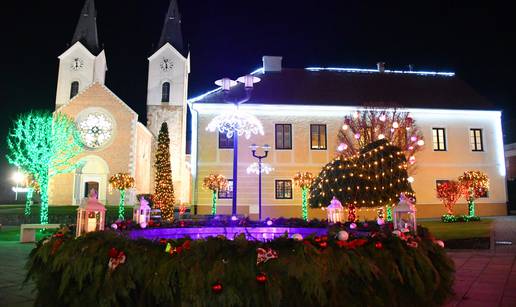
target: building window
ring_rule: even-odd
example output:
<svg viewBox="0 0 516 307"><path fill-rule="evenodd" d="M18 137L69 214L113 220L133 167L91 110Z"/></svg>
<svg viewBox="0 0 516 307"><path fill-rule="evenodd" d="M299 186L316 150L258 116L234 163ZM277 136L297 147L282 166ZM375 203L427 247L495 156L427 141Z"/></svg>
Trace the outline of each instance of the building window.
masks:
<svg viewBox="0 0 516 307"><path fill-rule="evenodd" d="M170 100L170 83L168 82L164 82L162 85L162 98L161 102L169 102Z"/></svg>
<svg viewBox="0 0 516 307"><path fill-rule="evenodd" d="M276 124L275 127L275 139L276 149L292 149L292 125L290 124Z"/></svg>
<svg viewBox="0 0 516 307"><path fill-rule="evenodd" d="M275 191L276 199L292 199L292 181L290 180L276 180L275 183Z"/></svg>
<svg viewBox="0 0 516 307"><path fill-rule="evenodd" d="M71 99L77 95L79 91L79 83L78 81L74 81L71 83L70 94L70 99Z"/></svg>
<svg viewBox="0 0 516 307"><path fill-rule="evenodd" d="M233 181L232 179L228 179L228 189L223 191L218 191L218 198L221 199L232 199L233 197Z"/></svg>
<svg viewBox="0 0 516 307"><path fill-rule="evenodd" d="M218 140L219 146L218 144L219 149L233 149L234 145L234 136L230 138L227 137L225 133L220 133L219 131L218 136Z"/></svg>
<svg viewBox="0 0 516 307"><path fill-rule="evenodd" d="M432 128L433 148L434 151L446 151L446 135L445 128Z"/></svg>
<svg viewBox="0 0 516 307"><path fill-rule="evenodd" d="M327 144L326 125L324 124L311 124L310 127L311 145L311 149L314 150L326 150L327 148Z"/></svg>
<svg viewBox="0 0 516 307"><path fill-rule="evenodd" d="M470 142L471 150L474 151L483 151L483 144L482 129L470 129Z"/></svg>

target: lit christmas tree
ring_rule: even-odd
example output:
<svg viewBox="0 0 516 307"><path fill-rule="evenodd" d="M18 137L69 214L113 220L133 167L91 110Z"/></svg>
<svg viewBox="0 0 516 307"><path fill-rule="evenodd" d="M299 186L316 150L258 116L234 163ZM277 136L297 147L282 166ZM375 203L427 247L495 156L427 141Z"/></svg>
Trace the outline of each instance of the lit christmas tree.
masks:
<svg viewBox="0 0 516 307"><path fill-rule="evenodd" d="M79 134L75 125L74 121L65 115L60 113L53 114L47 111L38 112L32 111L18 117L8 135L7 140L9 151L6 157L9 163L19 167L27 173L33 174L35 179L39 185L41 194L40 224L48 224L48 187L50 178L58 174L72 172L77 166L74 159L82 150L82 145Z"/></svg>
<svg viewBox="0 0 516 307"><path fill-rule="evenodd" d="M326 165L312 184L310 194L310 206L314 208L327 207L334 196L348 207L351 219L355 219L355 211L357 207L374 208L378 209L385 206L389 208L397 202L401 193L413 197L413 191L408 180L407 168L408 166L404 155L401 149L392 145L387 140L382 139L365 146L358 154L350 157L339 156Z"/></svg>
<svg viewBox="0 0 516 307"><path fill-rule="evenodd" d="M174 205L175 201L171 167L170 158L170 141L168 131L168 126L165 121L161 126L158 138L158 146L156 154L155 169L156 167L155 188L155 203L161 211L162 218L166 221L172 221L174 217Z"/></svg>
<svg viewBox="0 0 516 307"><path fill-rule="evenodd" d="M133 177L126 173L118 173L110 177L109 182L112 188L119 190L120 194L119 209L118 216L120 220L125 220L125 194L126 190L134 187L135 181Z"/></svg>

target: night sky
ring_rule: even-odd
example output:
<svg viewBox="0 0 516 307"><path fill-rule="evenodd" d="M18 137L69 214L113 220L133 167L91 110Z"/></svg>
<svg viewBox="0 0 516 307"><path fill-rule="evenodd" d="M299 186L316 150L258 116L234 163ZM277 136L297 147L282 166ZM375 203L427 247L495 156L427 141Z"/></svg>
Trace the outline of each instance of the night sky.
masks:
<svg viewBox="0 0 516 307"><path fill-rule="evenodd" d="M416 70L453 71L504 112L504 131L508 142L516 141L509 133L513 128L516 94L516 20L513 7L499 1L482 1L482 6L469 1L412 1L408 2L388 1L298 1L276 0L245 1L179 0L185 40L191 50L190 98L213 87L213 81L224 76L235 78L260 67L262 55L282 55L284 67L330 66L375 68L375 62L384 61L388 69L406 69L409 64L414 64ZM6 145L5 138L12 119L18 114L33 109L54 109L57 78L58 56L68 48L84 0L51 1L27 0L3 2L0 11L1 54L0 77L0 101L3 115L0 124L0 201L6 201L14 196L8 191L10 172L5 157ZM106 52L108 67L106 85L140 115L140 121L145 122L147 60L157 43L169 0L128 1L96 0L99 36Z"/></svg>

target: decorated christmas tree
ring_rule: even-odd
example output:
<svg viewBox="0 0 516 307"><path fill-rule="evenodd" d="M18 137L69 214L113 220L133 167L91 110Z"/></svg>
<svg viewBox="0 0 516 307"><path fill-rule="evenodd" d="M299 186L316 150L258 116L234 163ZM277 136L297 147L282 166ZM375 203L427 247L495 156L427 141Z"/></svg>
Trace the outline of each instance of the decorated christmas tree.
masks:
<svg viewBox="0 0 516 307"><path fill-rule="evenodd" d="M156 170L154 199L157 206L161 211L162 218L166 221L172 221L174 217L174 205L175 201L170 158L170 141L168 131L168 126L165 121L161 126L158 138L158 146L156 154L155 166Z"/></svg>
<svg viewBox="0 0 516 307"><path fill-rule="evenodd" d="M407 170L408 165L403 151L398 147L392 145L387 140L382 139L365 146L358 154L350 157L339 156L324 166L322 170L311 186L310 197L310 206L314 208L328 206L334 196L347 206L350 212L354 212L356 207L378 208L386 206L390 207L396 203L401 193L410 196L414 196L408 177Z"/></svg>

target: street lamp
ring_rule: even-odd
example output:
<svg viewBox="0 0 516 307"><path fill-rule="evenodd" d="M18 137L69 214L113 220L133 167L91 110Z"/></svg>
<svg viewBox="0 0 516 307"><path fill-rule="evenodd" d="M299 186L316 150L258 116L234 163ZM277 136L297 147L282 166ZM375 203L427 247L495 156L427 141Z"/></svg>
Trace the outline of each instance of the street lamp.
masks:
<svg viewBox="0 0 516 307"><path fill-rule="evenodd" d="M233 184L232 207L232 214L235 218L237 214L238 159L238 137L244 135L248 140L252 134L264 134L263 126L259 120L253 115L239 110L239 105L246 102L250 99L254 83L260 82L260 78L250 75L246 75L237 79L238 82L243 83L246 94L244 98L235 98L229 96L230 89L238 83L228 78L224 78L216 81L215 84L221 87L224 95L224 101L234 105L235 107L231 112L218 115L207 125L206 130L213 132L217 131L226 135L227 138L233 138Z"/></svg>
<svg viewBox="0 0 516 307"><path fill-rule="evenodd" d="M17 200L17 198L19 187L20 184L23 183L24 179L25 179L25 175L21 172L19 171L15 171L12 176L12 180L14 181L16 185L15 192L15 200Z"/></svg>
<svg viewBox="0 0 516 307"><path fill-rule="evenodd" d="M259 147L258 145L254 144L253 143L250 147L252 152L253 157L258 159L258 163L259 189L258 201L259 203L259 219L261 222L262 216L262 186L261 182L262 174L262 159L266 158L271 147L270 146L266 144L260 147L264 150L264 154L260 155L259 156L256 152Z"/></svg>

